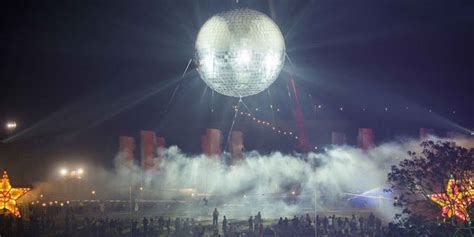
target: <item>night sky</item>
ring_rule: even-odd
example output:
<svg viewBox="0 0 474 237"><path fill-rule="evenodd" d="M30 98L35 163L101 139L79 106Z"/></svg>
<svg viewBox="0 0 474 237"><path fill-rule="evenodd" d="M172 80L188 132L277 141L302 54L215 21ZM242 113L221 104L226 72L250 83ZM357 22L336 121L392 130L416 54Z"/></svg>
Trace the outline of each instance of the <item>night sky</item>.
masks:
<svg viewBox="0 0 474 237"><path fill-rule="evenodd" d="M294 71L306 119L364 121L369 124L385 119L396 127L401 127L412 121L445 128L463 132L474 130L474 26L473 1L404 0L394 1L344 1L334 0L312 1L299 0L247 1L240 0L238 4L230 0L201 1L193 0L157 1L26 1L3 3L0 18L0 76L1 80L0 121L15 120L19 126L15 132L9 133L2 129L0 136L4 142L0 147L0 166L20 174L21 167L31 167L46 163L52 165L67 159L80 160L111 167L118 135L138 136L140 129L152 129L167 137L168 143L177 144L187 152L199 152L199 136L207 126L218 123L228 123L233 117L231 107L237 100L210 93L194 70L194 65L184 79L179 80L190 58L194 56L194 41L199 28L207 18L220 11L243 7L259 10L273 17L285 35L288 54L295 66L284 66ZM290 121L292 105L286 96L288 73L282 73L276 83L270 87L271 92L244 99L254 107L267 107L272 103L283 108L277 119ZM323 104L326 112L315 115L311 110L318 104ZM52 167L45 165L37 170L41 176ZM336 113L340 107L346 108L344 113ZM362 108L366 108L368 113L360 113ZM389 112L383 113L385 107L389 107Z"/></svg>

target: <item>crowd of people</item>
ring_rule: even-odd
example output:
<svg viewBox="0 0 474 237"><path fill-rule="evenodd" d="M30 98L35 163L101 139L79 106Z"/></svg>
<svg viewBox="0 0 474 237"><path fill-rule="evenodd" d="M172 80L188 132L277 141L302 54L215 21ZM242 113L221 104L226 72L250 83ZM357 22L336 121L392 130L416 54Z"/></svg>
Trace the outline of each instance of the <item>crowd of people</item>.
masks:
<svg viewBox="0 0 474 237"><path fill-rule="evenodd" d="M317 215L314 219L308 215L299 217L295 216L291 219L280 217L277 224L274 229L278 236L314 236L316 230L319 237L320 236L333 236L337 237L350 236L383 236L383 234L387 232L386 228L382 227L382 220L376 217L372 213L366 218L360 216L357 218L354 214L350 217L336 217L335 215L329 216L321 216Z"/></svg>
<svg viewBox="0 0 474 237"><path fill-rule="evenodd" d="M73 214L69 213L64 217L46 215L30 216L28 221L8 215L0 216L0 236L62 236L69 237L82 236L103 237L125 236L150 237L154 236L187 237L226 237L249 236L261 237L278 236L316 236L334 237L357 236L371 237L386 236L387 228L382 225L382 220L371 214L366 217L353 215L345 217L329 216L312 216L308 214L303 216L281 217L277 220L269 219L264 221L260 212L254 216L250 216L247 221L234 219L230 220L225 215L221 217L216 207L212 213L212 224L205 221L197 221L193 218L175 218L158 216L139 218L107 218L77 217Z"/></svg>

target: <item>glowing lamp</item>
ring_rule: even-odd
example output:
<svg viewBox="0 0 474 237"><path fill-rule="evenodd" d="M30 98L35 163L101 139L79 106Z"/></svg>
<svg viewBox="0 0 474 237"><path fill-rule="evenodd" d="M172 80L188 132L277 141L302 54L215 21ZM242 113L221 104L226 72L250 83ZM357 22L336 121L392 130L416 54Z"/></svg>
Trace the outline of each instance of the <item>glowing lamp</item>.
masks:
<svg viewBox="0 0 474 237"><path fill-rule="evenodd" d="M10 122L7 122L5 126L7 130L13 130L17 127L17 123L13 121L8 121Z"/></svg>
<svg viewBox="0 0 474 237"><path fill-rule="evenodd" d="M62 170L61 168L59 172L61 176L64 176L68 174L68 170L66 168L62 168Z"/></svg>

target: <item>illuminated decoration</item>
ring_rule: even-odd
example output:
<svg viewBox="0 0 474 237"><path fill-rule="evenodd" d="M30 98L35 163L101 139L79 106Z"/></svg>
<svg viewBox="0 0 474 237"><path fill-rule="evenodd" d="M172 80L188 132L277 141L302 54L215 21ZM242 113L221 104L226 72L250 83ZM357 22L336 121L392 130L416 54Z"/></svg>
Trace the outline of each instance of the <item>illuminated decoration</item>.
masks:
<svg viewBox="0 0 474 237"><path fill-rule="evenodd" d="M285 50L285 44L283 36L279 28L272 19L260 12L249 9L237 9L217 14L207 20L200 30L195 44L197 69L201 77L210 88L221 94L234 97L243 97L258 94L270 86L277 78L284 64Z"/></svg>
<svg viewBox="0 0 474 237"><path fill-rule="evenodd" d="M22 217L21 216L20 212L17 206L17 200L26 193L30 191L32 189L28 188L13 188L11 187L10 183L8 175L6 171L4 171L0 185L0 209L9 211L9 212L18 217Z"/></svg>
<svg viewBox="0 0 474 237"><path fill-rule="evenodd" d="M430 195L431 200L438 204L442 207L442 216L450 218L454 216L464 221L470 221L470 216L468 212L469 205L474 199L474 188L469 184L465 189L467 190L460 190L455 180L453 179L449 179L446 189L446 192L434 194Z"/></svg>

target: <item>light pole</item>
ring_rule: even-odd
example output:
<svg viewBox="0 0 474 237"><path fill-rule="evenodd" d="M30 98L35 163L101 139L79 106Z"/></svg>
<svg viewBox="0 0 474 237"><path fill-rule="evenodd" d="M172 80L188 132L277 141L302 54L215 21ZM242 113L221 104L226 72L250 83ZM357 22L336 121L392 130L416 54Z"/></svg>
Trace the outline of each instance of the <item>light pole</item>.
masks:
<svg viewBox="0 0 474 237"><path fill-rule="evenodd" d="M317 214L317 193L315 188L314 193L314 225L315 233L315 237L317 237L318 226L317 225L317 218L316 220Z"/></svg>

